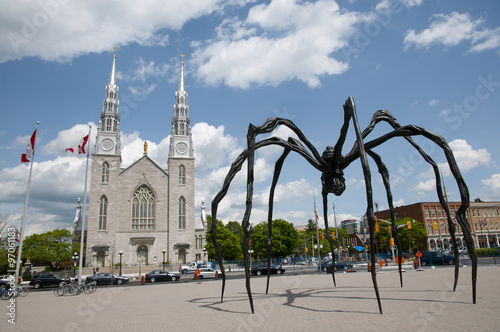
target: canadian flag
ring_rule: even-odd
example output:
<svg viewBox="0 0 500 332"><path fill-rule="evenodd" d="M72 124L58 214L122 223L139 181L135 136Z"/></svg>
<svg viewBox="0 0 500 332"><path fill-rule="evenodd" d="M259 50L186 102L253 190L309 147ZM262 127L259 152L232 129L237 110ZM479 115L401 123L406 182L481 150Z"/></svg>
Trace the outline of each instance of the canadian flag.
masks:
<svg viewBox="0 0 500 332"><path fill-rule="evenodd" d="M26 153L21 155L21 162L30 162L34 149L35 145L36 135L37 130L36 129L33 133L29 142L26 149Z"/></svg>
<svg viewBox="0 0 500 332"><path fill-rule="evenodd" d="M87 144L88 139L88 135L81 139L80 144L75 148L68 148L64 151L71 151L73 154L75 151L75 149L78 153L79 154L84 154L86 153L85 149L85 145Z"/></svg>

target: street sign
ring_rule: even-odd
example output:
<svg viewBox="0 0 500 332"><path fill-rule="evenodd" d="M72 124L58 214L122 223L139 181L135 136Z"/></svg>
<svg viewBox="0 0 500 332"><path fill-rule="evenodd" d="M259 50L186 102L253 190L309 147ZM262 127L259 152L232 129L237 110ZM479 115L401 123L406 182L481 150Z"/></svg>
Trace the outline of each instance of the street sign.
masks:
<svg viewBox="0 0 500 332"><path fill-rule="evenodd" d="M419 250L416 254L416 255L419 259L422 255L422 254Z"/></svg>

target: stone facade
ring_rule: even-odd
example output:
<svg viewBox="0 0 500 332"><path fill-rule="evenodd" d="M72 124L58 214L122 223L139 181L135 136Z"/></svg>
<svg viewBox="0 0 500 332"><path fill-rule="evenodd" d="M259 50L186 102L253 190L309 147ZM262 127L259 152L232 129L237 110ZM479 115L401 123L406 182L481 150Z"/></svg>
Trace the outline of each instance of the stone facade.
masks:
<svg viewBox="0 0 500 332"><path fill-rule="evenodd" d="M184 128L189 127L179 135L174 135L179 141L171 140L171 144L187 144L186 154L169 152L168 169L163 169L148 156L146 142L143 156L127 168L122 168L118 106L118 88L115 82L115 54L109 83L106 89L106 96L92 159L86 247L86 267L108 267L121 262L122 266L143 266L154 265L161 266L162 260L175 264L204 259L205 225L196 225L194 196L195 178L195 162L192 152L192 141L187 110L187 99L183 98L180 108L186 111L181 118ZM182 66L178 95L188 96L184 90L183 61ZM174 119L178 118L176 109L180 109L177 101L174 110Z"/></svg>

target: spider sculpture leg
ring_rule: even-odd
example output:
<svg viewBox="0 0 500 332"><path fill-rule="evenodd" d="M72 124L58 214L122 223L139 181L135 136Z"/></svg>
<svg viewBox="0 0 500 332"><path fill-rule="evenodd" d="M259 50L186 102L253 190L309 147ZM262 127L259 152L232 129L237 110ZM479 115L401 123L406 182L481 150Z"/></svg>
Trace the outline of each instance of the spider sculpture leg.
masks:
<svg viewBox="0 0 500 332"><path fill-rule="evenodd" d="M327 197L328 193L327 192L323 190L322 192L323 202L323 211L325 226L325 231L326 235L332 254L332 264L331 273L334 285L336 288L336 283L334 274L335 266L335 248L331 235L329 231L327 215L327 211L328 201Z"/></svg>
<svg viewBox="0 0 500 332"><path fill-rule="evenodd" d="M445 211L447 218L450 233L455 257L458 257L458 249L456 242L455 232L456 228L452 220L448 205L443 194L443 189L441 186L441 179L438 166L429 155L425 153L421 147L409 136L403 136L420 154L426 162L430 164L434 172L436 180L436 189L439 201ZM364 139L373 129L376 124L381 121L384 121L391 125L394 129L399 129L401 126L390 112L386 110L380 110L375 113L370 124L369 125L362 134ZM455 277L453 291L455 291L458 282L459 272L459 260L455 260ZM468 196L468 191L463 180L457 180L461 192L462 202L464 200L463 191ZM440 146L440 142L444 142L444 146L443 150L447 149L450 150L443 138L436 135L436 140L430 139ZM461 179L459 170L452 154L451 153L452 161L450 164L456 168L455 173L458 173L459 178ZM473 280L475 280L474 276L477 272L474 271L474 260L473 263ZM466 245L470 251L469 244L466 239ZM475 283L473 286L473 292L475 295ZM435 134L429 132L430 136ZM465 230L463 234L467 237ZM475 304L475 296L473 295L474 302Z"/></svg>
<svg viewBox="0 0 500 332"><path fill-rule="evenodd" d="M365 182L367 202L367 208L366 215L368 219L370 236L371 258L371 274L380 313L383 314L382 309L376 276L375 265L375 247L374 243L375 235L375 220L373 208L373 196L371 182L371 174L363 141L360 130L355 106L352 97L349 97L344 105L344 111L349 113L351 115L356 136L356 145L358 149L358 156L362 166Z"/></svg>
<svg viewBox="0 0 500 332"><path fill-rule="evenodd" d="M251 228L249 221L252 206L253 188L253 176L254 158L255 150L268 145L279 145L285 148L298 153L317 169L321 171L327 167L326 163L322 160L319 154L312 144L306 139L304 134L290 120L279 118L270 118L261 126L257 127L250 124L247 136L247 149L241 153L231 166L230 170L226 176L222 188L212 201L212 217L211 234L214 247L222 272L223 282L221 296L221 303L223 300L225 285L225 276L222 257L216 236L217 218L216 220L218 204L225 196L234 177L240 171L245 159L247 162L247 191L246 208L242 223L244 233L243 246L243 250L247 291L252 311L254 314L253 300L250 285L250 278L248 248ZM256 143L255 139L257 135L270 132L275 129L278 125L284 125L291 129L304 143L309 151L297 140L293 138L289 138L288 142L276 137L269 138Z"/></svg>
<svg viewBox="0 0 500 332"><path fill-rule="evenodd" d="M387 199L389 206L391 217L391 225L392 235L395 241L398 251L398 268L400 279L401 288L403 287L402 266L402 248L400 240L398 234L398 229L395 220L395 211L393 203L393 199L389 179L389 173L386 166L382 161L379 155L369 150L367 152L370 157L374 160L382 177L383 182L386 190L387 195Z"/></svg>
<svg viewBox="0 0 500 332"><path fill-rule="evenodd" d="M446 204L443 196L440 181L439 173L435 164L429 156L425 154L419 146L411 140L411 136L423 136L436 144L442 149L447 160L452 174L457 184L461 198L461 204L456 213L456 219L462 228L466 245L470 253L470 258L472 262L472 271L473 303L476 303L477 258L474 251L474 246L472 236L469 225L465 215L467 209L469 205L469 194L468 189L463 179L451 149L444 138L418 126L408 125L398 127L394 130L382 136L364 144L366 150L370 150L395 137L404 137L419 151L426 161L432 165L437 179L436 184L440 202L445 208ZM359 153L357 146L354 146L350 153L346 155L343 161L345 168L351 162L357 158ZM455 267L455 276L458 277L457 267ZM452 218L447 214L448 222Z"/></svg>
<svg viewBox="0 0 500 332"><path fill-rule="evenodd" d="M212 212L212 222L210 232L212 240L221 271L223 282L222 280L221 302L223 301L225 286L226 278L220 246L219 246L216 235L217 223L217 215L218 205L228 192L229 186L231 182L235 176L241 169L242 165L246 159L247 152L246 150L242 152L232 164L228 173L224 181L222 188L212 201L211 214Z"/></svg>
<svg viewBox="0 0 500 332"><path fill-rule="evenodd" d="M270 278L270 269L272 249L272 227L273 205L275 188L277 184L278 179L282 169L283 164L286 158L289 154L291 150L286 148L281 156L276 163L272 182L270 190L268 209L268 227L267 250L267 275L266 294L268 294Z"/></svg>

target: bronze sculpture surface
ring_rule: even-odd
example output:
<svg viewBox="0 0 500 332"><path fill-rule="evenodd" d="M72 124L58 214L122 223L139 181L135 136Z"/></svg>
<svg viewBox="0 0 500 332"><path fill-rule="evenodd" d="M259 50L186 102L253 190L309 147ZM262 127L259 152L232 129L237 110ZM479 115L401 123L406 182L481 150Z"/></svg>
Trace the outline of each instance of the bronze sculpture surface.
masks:
<svg viewBox="0 0 500 332"><path fill-rule="evenodd" d="M383 181L391 214L392 233L398 250L398 263L401 288L403 284L401 263L402 250L397 231L388 170L381 158L373 149L393 138L402 137L412 145L432 168L436 179L436 189L439 200L446 214L455 257L459 257L455 234L456 228L445 200L438 166L430 156L413 140L412 136L422 136L433 142L442 149L458 187L461 199L461 204L455 215L456 220L463 230L464 239L472 262L472 291L473 303L476 303L477 260L470 228L465 213L469 205L469 193L451 149L444 138L418 126L411 125L401 126L388 110L379 110L374 114L370 123L362 133L360 129L353 97L349 97L344 104L344 119L339 138L334 147L328 146L321 156L297 126L289 120L282 118L270 118L261 126L249 125L247 136L247 149L242 152L232 164L221 189L212 201L212 215L211 234L217 258L221 267L223 280L221 298L223 302L226 277L224 270L221 252L216 238L217 216L218 205L225 196L234 177L241 169L243 163L247 160L247 185L246 208L242 222L244 234L243 249L246 283L246 287L252 313L254 313L253 299L250 286L249 253L248 255L251 226L249 221L252 207L254 174L254 158L256 150L265 146L276 145L283 147L283 153L276 162L270 191L268 217L267 262L269 267L271 256L271 226L273 210L274 191L284 162L291 151L298 153L321 173L324 221L326 230L328 230L327 206L327 197L330 192L340 197L346 188L342 171L359 158L361 163L365 181L367 205L366 215L368 220L370 236L370 247L374 249L375 222L370 168L368 162L368 156L372 158L376 164ZM289 137L287 141L277 137L271 137L256 142L257 135L269 133L280 125L284 125L293 131L299 139ZM378 123L384 121L394 129L370 141L364 141ZM356 135L356 140L351 150L343 156L342 151L351 119ZM371 249L371 274L380 313L382 314L382 309L375 271L375 251ZM459 273L459 259L455 261L454 292L457 285ZM333 254L335 248L332 239L331 234L327 231L326 236ZM270 268L268 272L266 295L269 287ZM334 285L336 286L333 267L331 273Z"/></svg>

